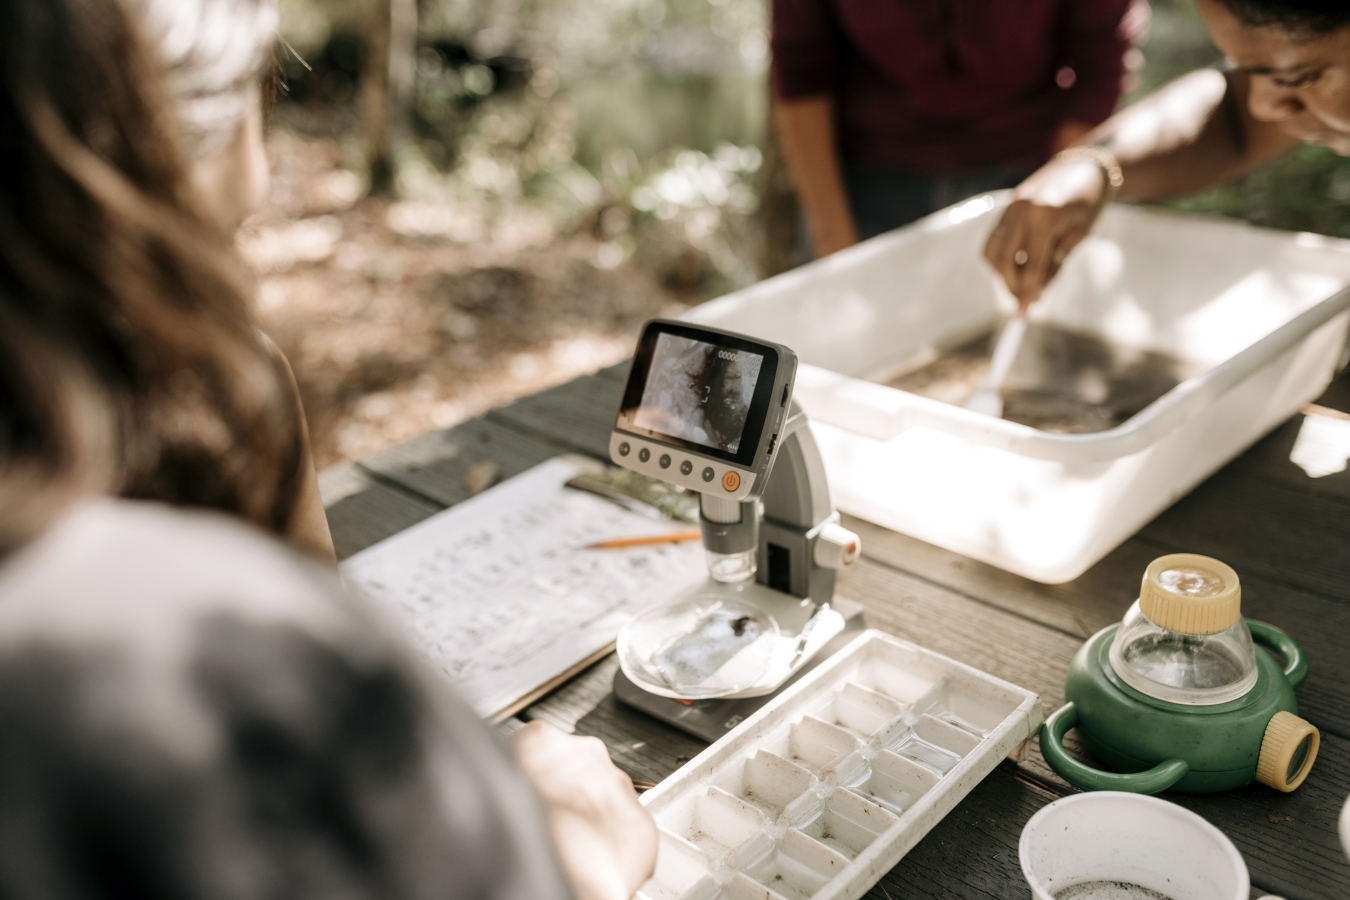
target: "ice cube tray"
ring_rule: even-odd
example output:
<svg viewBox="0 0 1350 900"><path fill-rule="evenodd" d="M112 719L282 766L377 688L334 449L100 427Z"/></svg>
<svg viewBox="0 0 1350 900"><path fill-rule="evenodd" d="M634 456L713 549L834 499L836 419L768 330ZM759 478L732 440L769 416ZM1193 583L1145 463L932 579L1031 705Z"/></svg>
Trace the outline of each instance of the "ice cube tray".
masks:
<svg viewBox="0 0 1350 900"><path fill-rule="evenodd" d="M656 874L637 893L646 900L857 900L1004 758L1037 731L1043 719L1038 695L880 631L869 630L642 797L661 831Z"/></svg>

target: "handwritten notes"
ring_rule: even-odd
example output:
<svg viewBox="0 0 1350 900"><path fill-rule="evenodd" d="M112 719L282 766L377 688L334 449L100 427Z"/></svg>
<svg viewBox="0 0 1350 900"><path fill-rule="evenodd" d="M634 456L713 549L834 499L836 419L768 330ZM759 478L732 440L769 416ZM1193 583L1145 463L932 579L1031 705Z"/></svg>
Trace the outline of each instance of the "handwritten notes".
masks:
<svg viewBox="0 0 1350 900"><path fill-rule="evenodd" d="M707 576L699 541L615 550L583 550L585 544L612 538L682 530L683 524L653 521L593 495L564 487L564 481L580 472L580 464L559 457L542 464L351 557L340 567L346 584L389 608L406 624L413 643L447 675L480 715L496 719L512 713L546 686L567 675L611 645L626 622L647 607L696 584Z"/></svg>

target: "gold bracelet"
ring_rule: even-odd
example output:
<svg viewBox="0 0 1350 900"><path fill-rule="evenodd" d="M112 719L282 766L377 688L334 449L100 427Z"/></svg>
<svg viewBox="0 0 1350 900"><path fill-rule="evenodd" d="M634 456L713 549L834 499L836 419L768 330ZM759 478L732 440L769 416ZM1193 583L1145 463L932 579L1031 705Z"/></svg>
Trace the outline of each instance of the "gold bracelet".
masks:
<svg viewBox="0 0 1350 900"><path fill-rule="evenodd" d="M1099 145L1075 145L1061 151L1055 156L1056 160L1074 161L1078 160L1089 161L1098 165L1107 181L1107 195L1104 202L1110 202L1119 192L1124 182L1123 170L1115 154L1106 147Z"/></svg>

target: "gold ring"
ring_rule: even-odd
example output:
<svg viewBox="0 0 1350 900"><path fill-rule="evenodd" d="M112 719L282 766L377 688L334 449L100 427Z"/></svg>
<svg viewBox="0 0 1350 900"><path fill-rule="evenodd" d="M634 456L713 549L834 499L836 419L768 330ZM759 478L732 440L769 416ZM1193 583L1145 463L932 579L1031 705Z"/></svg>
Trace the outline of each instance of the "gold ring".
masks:
<svg viewBox="0 0 1350 900"><path fill-rule="evenodd" d="M1028 262L1029 256L1025 249L1018 249L1014 255L1013 260L1016 266L1022 267Z"/></svg>

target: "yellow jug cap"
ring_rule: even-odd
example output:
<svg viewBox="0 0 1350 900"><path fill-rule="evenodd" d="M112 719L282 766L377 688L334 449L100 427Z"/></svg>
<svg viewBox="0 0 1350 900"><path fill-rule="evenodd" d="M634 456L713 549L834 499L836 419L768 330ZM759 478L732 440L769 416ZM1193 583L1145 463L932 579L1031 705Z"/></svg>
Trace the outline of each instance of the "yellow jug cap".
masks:
<svg viewBox="0 0 1350 900"><path fill-rule="evenodd" d="M1218 560L1195 554L1171 554L1154 560L1146 570L1140 592L1140 610L1156 624L1173 631L1196 635L1217 634L1230 628L1239 621L1241 592L1239 578L1232 568Z"/></svg>
<svg viewBox="0 0 1350 900"><path fill-rule="evenodd" d="M1311 768L1320 746L1320 733L1316 727L1299 717L1286 711L1279 711L1272 717L1264 734L1256 771L1256 780L1281 792L1291 792L1301 785Z"/></svg>

